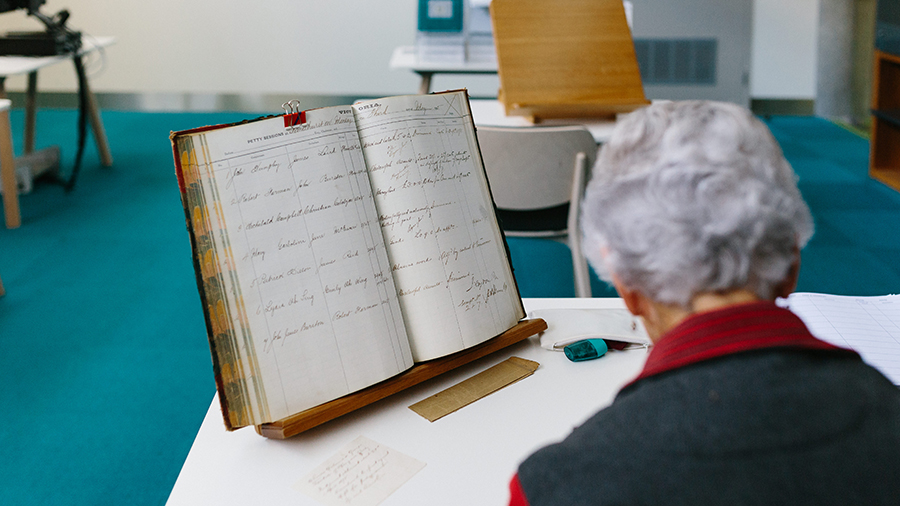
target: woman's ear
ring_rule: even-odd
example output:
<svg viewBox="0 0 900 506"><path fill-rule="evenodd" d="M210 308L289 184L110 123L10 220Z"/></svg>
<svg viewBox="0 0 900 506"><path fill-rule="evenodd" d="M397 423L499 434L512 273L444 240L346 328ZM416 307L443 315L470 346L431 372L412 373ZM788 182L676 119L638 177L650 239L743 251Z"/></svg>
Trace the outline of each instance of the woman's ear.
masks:
<svg viewBox="0 0 900 506"><path fill-rule="evenodd" d="M612 282L619 295L623 300L628 310L636 317L640 317L644 324L645 329L653 342L657 341L668 328L665 319L660 311L665 309L662 305L656 304L642 293L638 290L628 289L613 273L612 278Z"/></svg>
<svg viewBox="0 0 900 506"><path fill-rule="evenodd" d="M798 282L800 266L800 249L796 244L794 247L794 260L791 264L784 278L775 288L773 296L776 298L785 298L795 291Z"/></svg>
<svg viewBox="0 0 900 506"><path fill-rule="evenodd" d="M628 310L635 316L645 316L646 306L644 303L643 297L638 291L627 288L621 281L616 274L612 273L611 276L612 283L618 294L623 300Z"/></svg>

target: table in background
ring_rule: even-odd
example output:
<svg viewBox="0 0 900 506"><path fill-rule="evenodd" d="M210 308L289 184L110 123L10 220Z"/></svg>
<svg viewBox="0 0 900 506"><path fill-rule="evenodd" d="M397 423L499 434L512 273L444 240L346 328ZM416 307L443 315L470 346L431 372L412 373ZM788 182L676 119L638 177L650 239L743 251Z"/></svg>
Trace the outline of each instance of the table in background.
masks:
<svg viewBox="0 0 900 506"><path fill-rule="evenodd" d="M646 350L614 351L595 361L570 363L562 353L543 350L535 336L501 351L286 440L267 440L248 427L232 433L225 432L217 397L213 401L167 502L169 506L205 504L228 505L264 504L269 505L319 505L316 501L292 489L292 485L361 435L427 464L424 468L385 501L383 505L436 504L507 504L508 484L520 461L537 449L562 438L599 409L610 404L620 388L638 374L646 358ZM430 424L407 407L494 365L514 355L541 363L534 374ZM527 311L551 308L624 308L622 300L613 298L558 299L523 299Z"/></svg>
<svg viewBox="0 0 900 506"><path fill-rule="evenodd" d="M114 43L115 37L84 37L82 50L75 54L40 57L14 56L0 56L0 99L6 99L5 82L6 78L15 75L28 74L28 81L26 95L25 111L24 154L31 153L34 149L34 138L36 111L37 79L37 71L48 66L82 57L92 52L100 50ZM87 110L88 118L100 156L101 162L104 166L112 166L112 159L95 98L89 87L87 78L84 78L84 85L87 98ZM17 228L20 224L18 198L16 194L10 195L4 194L6 224L8 228ZM10 204L6 204L8 198Z"/></svg>
<svg viewBox="0 0 900 506"><path fill-rule="evenodd" d="M418 58L416 46L401 46L394 49L389 65L390 69L405 69L413 71L421 76L419 94L426 94L430 92L431 81L433 74L497 74L498 68L496 60L488 61L467 61L459 63L431 61L422 61Z"/></svg>
<svg viewBox="0 0 900 506"><path fill-rule="evenodd" d="M535 124L523 116L510 116L506 115L504 106L496 99L470 99L470 107L475 125L510 127L528 127L574 125L581 125L588 129L598 144L604 144L610 137L617 121L613 119L599 118L573 118L545 119Z"/></svg>
<svg viewBox="0 0 900 506"><path fill-rule="evenodd" d="M485 61L468 61L457 63L419 60L416 46L398 46L393 52L388 66L392 69L404 69L413 71L421 76L419 94L430 93L431 81L433 74L496 74L498 70L497 60ZM536 125L523 116L507 116L504 107L498 100L482 99L471 99L470 103L476 125L525 127ZM566 125L583 125L591 132L598 144L605 142L609 137L615 124L615 120L602 118L567 118L565 119L546 119L537 124L549 126Z"/></svg>

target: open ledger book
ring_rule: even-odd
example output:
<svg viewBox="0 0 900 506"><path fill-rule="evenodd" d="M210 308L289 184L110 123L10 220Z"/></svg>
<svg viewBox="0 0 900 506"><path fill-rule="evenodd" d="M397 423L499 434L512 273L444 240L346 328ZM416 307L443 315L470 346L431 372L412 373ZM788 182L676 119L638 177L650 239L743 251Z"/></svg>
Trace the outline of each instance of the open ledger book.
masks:
<svg viewBox="0 0 900 506"><path fill-rule="evenodd" d="M228 429L272 422L378 383L426 361L475 346L515 326L525 315L493 207L465 90L428 95L402 96L305 111L305 122L288 128L282 116L173 133L176 168L191 237L201 297L205 310L218 392Z"/></svg>

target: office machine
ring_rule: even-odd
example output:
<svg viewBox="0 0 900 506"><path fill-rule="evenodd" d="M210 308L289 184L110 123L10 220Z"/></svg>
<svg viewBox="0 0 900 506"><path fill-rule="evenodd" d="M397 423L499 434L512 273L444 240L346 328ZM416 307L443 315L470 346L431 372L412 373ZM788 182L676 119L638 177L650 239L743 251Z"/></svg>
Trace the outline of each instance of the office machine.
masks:
<svg viewBox="0 0 900 506"><path fill-rule="evenodd" d="M45 0L0 0L0 13L21 10L25 10L31 16L39 20L45 27L44 31L11 32L0 35L0 55L37 56L51 56L63 54L71 54L77 52L81 46L81 33L69 29L66 25L69 15L68 10L62 10L52 16L47 16L39 11L40 6L44 4Z"/></svg>

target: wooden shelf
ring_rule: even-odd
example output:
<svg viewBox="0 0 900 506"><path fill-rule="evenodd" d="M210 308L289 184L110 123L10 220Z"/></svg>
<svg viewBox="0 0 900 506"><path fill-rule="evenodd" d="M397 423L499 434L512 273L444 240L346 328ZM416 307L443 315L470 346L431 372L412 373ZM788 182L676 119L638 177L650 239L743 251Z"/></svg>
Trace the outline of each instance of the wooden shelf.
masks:
<svg viewBox="0 0 900 506"><path fill-rule="evenodd" d="M871 177L884 183L900 192L900 56L876 50L875 55L872 97L872 112L873 118L870 145L870 160L869 173Z"/></svg>
<svg viewBox="0 0 900 506"><path fill-rule="evenodd" d="M882 169L876 168L870 168L870 177L871 177L881 182L898 191L900 191L900 172L895 168Z"/></svg>
<svg viewBox="0 0 900 506"><path fill-rule="evenodd" d="M536 318L522 321L509 330L481 344L448 356L417 364L408 371L365 389L304 411L276 422L259 425L255 427L259 434L268 438L285 439L389 396L507 347L547 329L547 323L542 319Z"/></svg>
<svg viewBox="0 0 900 506"><path fill-rule="evenodd" d="M896 127L900 128L900 109L886 110L877 110L873 109L871 112L877 119L885 121Z"/></svg>

